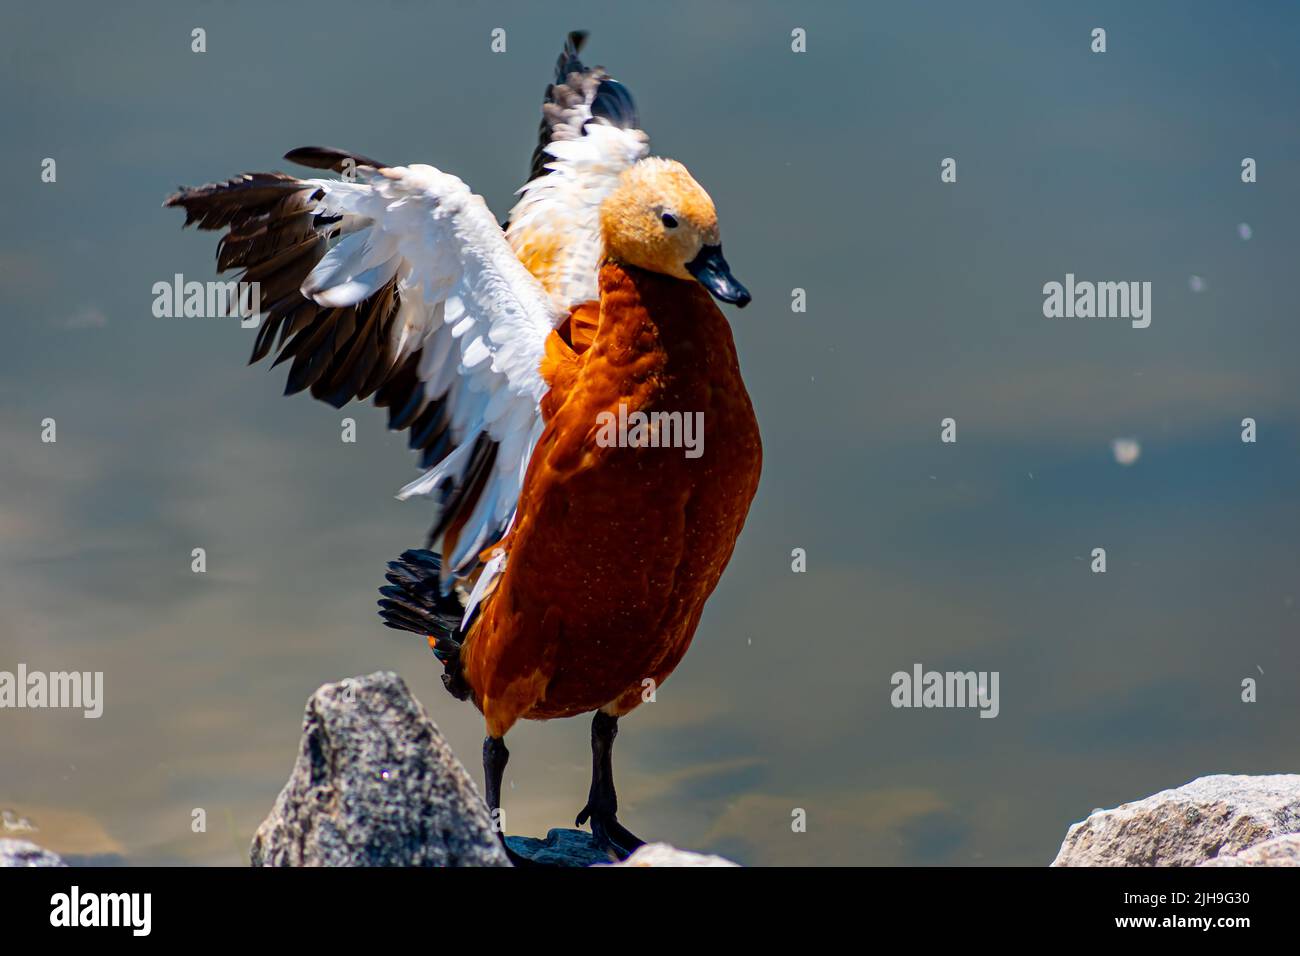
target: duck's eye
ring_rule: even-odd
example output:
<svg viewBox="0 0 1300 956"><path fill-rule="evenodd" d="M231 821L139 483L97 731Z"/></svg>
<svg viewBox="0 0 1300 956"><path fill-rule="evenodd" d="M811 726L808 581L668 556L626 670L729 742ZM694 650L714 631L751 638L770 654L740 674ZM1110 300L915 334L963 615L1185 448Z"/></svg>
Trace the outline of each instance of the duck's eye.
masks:
<svg viewBox="0 0 1300 956"><path fill-rule="evenodd" d="M664 226L669 229L677 228L678 224L676 217L669 213L666 212L661 215L661 220Z"/></svg>

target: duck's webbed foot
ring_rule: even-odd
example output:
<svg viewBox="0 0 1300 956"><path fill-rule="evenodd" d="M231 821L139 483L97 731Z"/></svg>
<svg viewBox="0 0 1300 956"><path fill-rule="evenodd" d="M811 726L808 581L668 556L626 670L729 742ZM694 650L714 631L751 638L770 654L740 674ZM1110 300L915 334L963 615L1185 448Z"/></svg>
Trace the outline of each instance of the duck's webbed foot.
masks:
<svg viewBox="0 0 1300 956"><path fill-rule="evenodd" d="M593 775L587 803L576 819L576 825L580 827L590 821L592 834L598 846L611 852L620 860L624 859L644 843L617 820L617 800L612 773L612 749L617 730L617 718L598 711L593 718L592 733Z"/></svg>

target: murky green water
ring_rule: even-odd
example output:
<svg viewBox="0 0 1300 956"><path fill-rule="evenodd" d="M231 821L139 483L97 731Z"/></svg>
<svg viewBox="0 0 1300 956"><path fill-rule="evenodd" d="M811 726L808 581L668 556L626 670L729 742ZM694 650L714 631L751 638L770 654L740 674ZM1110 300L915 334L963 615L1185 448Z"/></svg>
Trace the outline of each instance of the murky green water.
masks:
<svg viewBox="0 0 1300 956"><path fill-rule="evenodd" d="M151 286L174 275L210 279L213 237L184 234L161 200L175 186L272 166L287 148L320 141L462 174L503 215L528 162L541 90L566 29L592 29L591 55L631 86L658 151L684 160L719 203L729 260L756 300L732 322L765 440L765 476L745 534L682 668L622 729L617 759L624 818L643 835L756 863L1045 864L1074 819L1207 773L1296 771L1300 401L1295 388L1298 150L1294 11L1238 13L1216 4L1100 5L1085 14L1027 4L868 11L847 4L630 7L381 3L346 32L351 56L325 55L353 4L313 3L310 14L217 0L185 5L59 3L4 14L6 228L0 236L0 669L103 671L104 715L0 709L0 804L40 827L33 837L80 860L238 865L294 761L303 702L319 683L385 668L400 672L471 766L483 732L478 714L444 694L426 648L378 625L373 603L385 561L424 537L427 506L392 500L413 464L378 412L358 408L359 442L339 442L339 413L305 398L281 399L283 373L243 367L252 335L223 320L154 320ZM586 720L522 726L512 733L506 800L513 830L534 834L570 821L586 797ZM1043 284L1078 279L1152 282L1152 323L1042 317ZM914 667L999 672L999 711L892 708L890 675ZM1137 438L1137 462L1117 464L1111 441ZM1088 31L1108 27L1109 52L1090 54ZM207 26L208 53L189 52L193 26ZM489 30L507 28L508 52L489 53ZM1257 158L1259 182L1240 183L1241 158ZM789 52L792 27L808 30L808 53ZM39 181L42 158L57 159L57 183ZM957 443L940 443L940 420L956 419ZM1240 442L1242 418L1257 419L1258 442ZM944 157L957 159L957 183L939 182ZM208 573L190 572L194 547L207 549ZM807 313L790 312L792 289L806 289ZM57 443L41 443L42 419L57 420ZM806 549L807 572L791 572L792 549ZM1090 572L1097 547L1107 549L1107 573ZM1257 702L1241 702L1243 679L1257 681Z"/></svg>

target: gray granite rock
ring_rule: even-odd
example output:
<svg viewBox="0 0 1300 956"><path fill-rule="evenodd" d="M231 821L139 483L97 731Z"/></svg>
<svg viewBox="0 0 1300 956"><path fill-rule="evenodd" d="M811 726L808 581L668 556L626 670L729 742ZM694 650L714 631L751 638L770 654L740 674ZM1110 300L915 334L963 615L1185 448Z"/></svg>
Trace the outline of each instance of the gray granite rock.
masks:
<svg viewBox="0 0 1300 956"><path fill-rule="evenodd" d="M1221 855L1199 865L1203 867L1238 867L1271 866L1300 867L1300 834L1287 834L1255 845L1235 854Z"/></svg>
<svg viewBox="0 0 1300 956"><path fill-rule="evenodd" d="M385 671L320 687L308 701L298 759L269 816L258 829L249 852L253 866L509 866L508 860L492 828L490 817L475 785L434 724L397 675Z"/></svg>
<svg viewBox="0 0 1300 956"><path fill-rule="evenodd" d="M1052 866L1195 866L1217 857L1230 856L1285 834L1300 834L1300 775L1215 775L1198 778L1185 785L1113 809L1094 811L1088 818L1071 826Z"/></svg>
<svg viewBox="0 0 1300 956"><path fill-rule="evenodd" d="M13 839L0 839L0 868L17 867L64 867L68 865L56 854L28 841Z"/></svg>

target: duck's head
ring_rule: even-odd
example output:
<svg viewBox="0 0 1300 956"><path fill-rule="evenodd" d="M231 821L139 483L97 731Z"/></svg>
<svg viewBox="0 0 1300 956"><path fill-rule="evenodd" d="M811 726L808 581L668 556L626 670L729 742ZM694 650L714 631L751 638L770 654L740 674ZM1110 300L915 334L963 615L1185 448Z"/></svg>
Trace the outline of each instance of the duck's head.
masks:
<svg viewBox="0 0 1300 956"><path fill-rule="evenodd" d="M699 281L716 299L742 307L752 299L748 291L733 277L721 250L716 210L708 194L678 161L647 157L623 172L618 185L601 205L601 223L606 254L615 259L640 268L682 279Z"/></svg>

